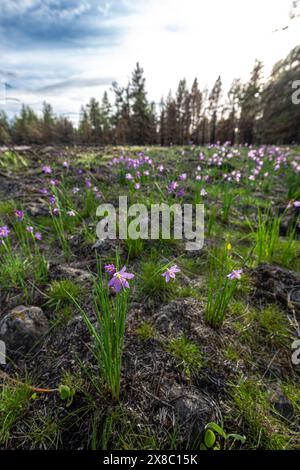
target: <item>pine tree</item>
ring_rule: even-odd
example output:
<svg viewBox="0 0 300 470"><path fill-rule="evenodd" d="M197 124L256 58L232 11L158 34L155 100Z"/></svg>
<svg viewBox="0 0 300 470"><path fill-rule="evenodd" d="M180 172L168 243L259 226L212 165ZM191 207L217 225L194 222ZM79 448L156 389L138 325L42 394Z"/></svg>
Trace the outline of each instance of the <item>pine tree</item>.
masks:
<svg viewBox="0 0 300 470"><path fill-rule="evenodd" d="M115 95L115 112L112 117L112 123L114 127L113 136L113 140L115 144L120 144L124 145L130 143L130 125L131 121L130 114L130 103L129 99L130 93L129 88L129 84L124 88L119 86L116 81L112 83L112 89Z"/></svg>
<svg viewBox="0 0 300 470"><path fill-rule="evenodd" d="M88 105L87 104L89 123L91 127L91 139L93 143L97 143L98 144L102 143L102 137L101 120L101 112L99 103L95 98L91 98Z"/></svg>
<svg viewBox="0 0 300 470"><path fill-rule="evenodd" d="M251 75L249 82L243 87L240 98L241 113L240 115L239 128L240 142L251 144L254 142L256 120L260 110L261 100L261 78L263 65L260 61L256 61L253 69Z"/></svg>
<svg viewBox="0 0 300 470"><path fill-rule="evenodd" d="M55 131L56 141L63 144L70 144L74 143L75 138L75 134L73 124L67 117L61 116L55 120Z"/></svg>
<svg viewBox="0 0 300 470"><path fill-rule="evenodd" d="M286 144L296 143L300 141L300 104L293 104L292 96L295 89L292 88L292 84L300 79L300 46L296 46L288 55L285 59L274 65L270 78L261 94L261 102L262 106L261 117L258 122L258 134L260 141L267 143Z"/></svg>
<svg viewBox="0 0 300 470"><path fill-rule="evenodd" d="M14 139L16 143L29 144L41 144L43 139L42 134L41 123L34 111L28 106L22 105L21 111L19 116L15 120L13 126L13 133Z"/></svg>
<svg viewBox="0 0 300 470"><path fill-rule="evenodd" d="M55 117L53 113L53 109L51 105L45 102L43 104L42 119L41 123L42 139L43 143L53 143L53 142L55 138Z"/></svg>
<svg viewBox="0 0 300 470"><path fill-rule="evenodd" d="M166 129L165 131L166 139L165 144L167 145L171 145L177 143L178 130L177 113L177 109L176 102L172 96L171 90L167 96L166 105L166 126L165 124Z"/></svg>
<svg viewBox="0 0 300 470"><path fill-rule="evenodd" d="M222 86L221 77L219 76L214 85L209 96L209 112L211 121L210 122L210 141L211 143L215 143L216 139L217 121L221 95L222 93Z"/></svg>
<svg viewBox="0 0 300 470"><path fill-rule="evenodd" d="M218 123L217 136L217 140L224 142L230 142L233 146L236 142L236 135L238 123L239 109L239 101L240 91L241 87L240 80L234 79L227 95L227 99L222 108L221 117Z"/></svg>
<svg viewBox="0 0 300 470"><path fill-rule="evenodd" d="M6 113L4 111L0 111L0 144L5 144L10 143L12 139L10 127Z"/></svg>
<svg viewBox="0 0 300 470"><path fill-rule="evenodd" d="M91 143L92 137L92 130L89 119L89 115L88 110L86 107L82 106L81 108L79 126L78 133L80 142L88 144Z"/></svg>
<svg viewBox="0 0 300 470"><path fill-rule="evenodd" d="M158 143L163 146L167 144L166 129L166 108L165 103L163 98L162 97L159 106L160 110L159 125L159 136Z"/></svg>
<svg viewBox="0 0 300 470"><path fill-rule="evenodd" d="M199 144L200 140L200 131L201 111L203 103L203 99L201 91L199 89L197 78L195 78L191 90L190 100L191 120L191 139L195 144Z"/></svg>
<svg viewBox="0 0 300 470"><path fill-rule="evenodd" d="M110 102L109 101L108 94L105 90L102 100L101 105L101 119L102 135L102 139L104 144L108 144L111 142L112 134L111 115L111 111L112 111Z"/></svg>
<svg viewBox="0 0 300 470"><path fill-rule="evenodd" d="M183 145L184 141L185 133L185 128L186 122L185 124L186 103L188 91L186 81L187 80L183 79L179 82L176 94L176 118L177 126L176 139L173 144Z"/></svg>
<svg viewBox="0 0 300 470"><path fill-rule="evenodd" d="M142 145L148 143L150 139L150 110L147 98L147 94L145 88L145 79L143 75L144 72L138 62L134 71L133 71L130 89L130 97L132 104L132 114L130 123L131 135L131 141L133 144Z"/></svg>

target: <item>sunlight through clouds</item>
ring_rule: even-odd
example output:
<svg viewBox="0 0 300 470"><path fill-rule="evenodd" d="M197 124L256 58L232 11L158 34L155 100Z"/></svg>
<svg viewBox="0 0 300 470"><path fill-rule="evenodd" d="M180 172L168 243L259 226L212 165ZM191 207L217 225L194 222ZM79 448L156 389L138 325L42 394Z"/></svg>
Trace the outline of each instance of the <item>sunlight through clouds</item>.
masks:
<svg viewBox="0 0 300 470"><path fill-rule="evenodd" d="M211 86L220 73L226 90L234 77L247 80L256 57L265 63L265 76L269 73L272 65L287 54L298 42L299 20L289 21L290 6L286 0L254 0L250 1L230 0L226 1L190 0L108 0L104 1L88 0L13 0L0 4L1 76L8 85L8 94L31 105L39 112L43 99L51 100L57 112L78 113L80 107L93 95L99 98L105 89L109 89L112 80L126 83L136 62L140 61L145 71L150 99L158 103L162 94L166 95L170 88L175 89L180 78L186 77L189 85L197 75L200 86ZM10 101L6 110L10 115L18 111L19 105ZM282 30L288 24L288 29Z"/></svg>

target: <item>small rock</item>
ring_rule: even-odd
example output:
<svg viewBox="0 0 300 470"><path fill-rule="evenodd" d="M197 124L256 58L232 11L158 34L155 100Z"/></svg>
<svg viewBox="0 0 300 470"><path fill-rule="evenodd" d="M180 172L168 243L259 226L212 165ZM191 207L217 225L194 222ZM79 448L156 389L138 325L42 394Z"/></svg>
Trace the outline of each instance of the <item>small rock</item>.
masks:
<svg viewBox="0 0 300 470"><path fill-rule="evenodd" d="M255 290L255 297L266 299L269 301L278 301L286 306L292 306L295 311L296 317L300 314L300 302L299 304L300 296L300 273L286 269L276 265L262 264L250 272L252 278L254 282Z"/></svg>
<svg viewBox="0 0 300 470"><path fill-rule="evenodd" d="M207 423L214 421L217 419L216 415L217 411L215 402L207 395L194 388L181 386L176 384L171 388L168 399L174 408L175 416L176 421L180 430L180 435L183 440L190 443L194 442L200 438Z"/></svg>
<svg viewBox="0 0 300 470"><path fill-rule="evenodd" d="M271 401L276 411L284 418L288 420L290 420L293 418L294 412L293 406L289 399L285 396L281 390L277 390L273 395L271 399Z"/></svg>
<svg viewBox="0 0 300 470"><path fill-rule="evenodd" d="M114 240L106 239L99 239L92 245L91 249L94 250L96 250L100 252L106 252L113 248L115 244L115 242Z"/></svg>
<svg viewBox="0 0 300 470"><path fill-rule="evenodd" d="M27 211L29 215L33 217L47 215L49 214L49 209L47 205L45 204L33 203L29 203L31 204L27 205Z"/></svg>
<svg viewBox="0 0 300 470"><path fill-rule="evenodd" d="M19 352L20 353L25 353L29 351L41 337L46 333L48 326L48 321L41 308L33 306L25 306L21 305L16 307L1 319L0 324L0 339L5 342L7 351L10 354Z"/></svg>
<svg viewBox="0 0 300 470"><path fill-rule="evenodd" d="M90 282L93 280L93 275L89 272L72 266L66 265L60 265L56 267L57 271L56 273L55 271L55 276L58 274L59 277L63 276L64 278L66 277L75 281L78 281L79 283Z"/></svg>

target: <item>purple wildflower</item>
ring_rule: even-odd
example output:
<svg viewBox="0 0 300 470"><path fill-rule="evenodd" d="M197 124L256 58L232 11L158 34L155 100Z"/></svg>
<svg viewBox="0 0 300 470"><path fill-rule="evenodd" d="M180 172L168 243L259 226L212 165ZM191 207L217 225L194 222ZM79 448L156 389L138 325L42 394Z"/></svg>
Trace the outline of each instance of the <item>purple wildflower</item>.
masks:
<svg viewBox="0 0 300 470"><path fill-rule="evenodd" d="M51 195L49 199L50 204L52 205L56 205L56 200L55 196Z"/></svg>
<svg viewBox="0 0 300 470"><path fill-rule="evenodd" d="M172 181L168 187L168 192L171 193L175 191L178 186L178 183L175 181L173 181L173 183Z"/></svg>
<svg viewBox="0 0 300 470"><path fill-rule="evenodd" d="M109 287L113 287L115 289L116 293L120 292L122 288L130 288L128 281L128 279L130 279L134 278L134 275L126 272L126 266L125 266L119 271L114 273L114 274L108 285Z"/></svg>
<svg viewBox="0 0 300 470"><path fill-rule="evenodd" d="M165 277L165 281L168 283L171 279L175 279L176 277L176 273L179 273L181 271L176 264L174 265L166 270L166 272L161 275Z"/></svg>
<svg viewBox="0 0 300 470"><path fill-rule="evenodd" d="M236 280L242 279L241 278L241 276L243 272L243 269L237 269L239 270L234 270L226 276L231 280L237 279Z"/></svg>
<svg viewBox="0 0 300 470"><path fill-rule="evenodd" d="M92 185L91 181L87 178L85 180L85 184L87 188L91 188L92 186Z"/></svg>
<svg viewBox="0 0 300 470"><path fill-rule="evenodd" d="M28 226L27 225L26 230L28 233L33 233L34 229L32 226Z"/></svg>
<svg viewBox="0 0 300 470"><path fill-rule="evenodd" d="M45 174L51 174L52 172L52 170L50 166L43 166L42 168L42 172Z"/></svg>
<svg viewBox="0 0 300 470"><path fill-rule="evenodd" d="M10 232L10 231L6 225L5 225L1 227L0 228L0 238L7 238Z"/></svg>
<svg viewBox="0 0 300 470"><path fill-rule="evenodd" d="M16 218L21 221L23 220L24 216L24 212L21 210L16 210L15 213Z"/></svg>
<svg viewBox="0 0 300 470"><path fill-rule="evenodd" d="M116 270L115 265L113 264L107 264L109 265L105 265L105 272L111 275L112 277L115 274Z"/></svg>
<svg viewBox="0 0 300 470"><path fill-rule="evenodd" d="M74 210L69 210L68 212L67 210L67 215L70 217L75 217L76 214L75 214Z"/></svg>
<svg viewBox="0 0 300 470"><path fill-rule="evenodd" d="M177 195L177 196L182 197L185 195L185 191L184 188L182 188L178 190Z"/></svg>
<svg viewBox="0 0 300 470"><path fill-rule="evenodd" d="M40 232L36 232L34 236L36 240L41 241L42 240L42 236Z"/></svg>
<svg viewBox="0 0 300 470"><path fill-rule="evenodd" d="M58 216L59 212L59 210L57 207L53 209L53 214L54 216Z"/></svg>
<svg viewBox="0 0 300 470"><path fill-rule="evenodd" d="M203 187L200 192L200 194L203 198L204 197L207 195L207 192Z"/></svg>
<svg viewBox="0 0 300 470"><path fill-rule="evenodd" d="M44 195L47 195L49 193L48 189L44 188L40 190L40 193Z"/></svg>

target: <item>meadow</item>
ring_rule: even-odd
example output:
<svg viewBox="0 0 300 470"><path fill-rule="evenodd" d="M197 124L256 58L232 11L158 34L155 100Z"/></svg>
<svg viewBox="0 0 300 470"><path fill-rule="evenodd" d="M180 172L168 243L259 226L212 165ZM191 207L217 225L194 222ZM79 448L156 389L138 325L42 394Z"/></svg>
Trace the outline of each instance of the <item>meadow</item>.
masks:
<svg viewBox="0 0 300 470"><path fill-rule="evenodd" d="M0 448L6 449L300 449L300 380L300 147L234 146L217 144L208 146L134 147L44 146L0 147L0 339L6 348L6 364L0 364ZM157 203L205 204L204 245L200 251L186 251L184 239L97 240L97 206L103 203L118 205L119 195L127 195L129 204L142 203L147 207Z"/></svg>

